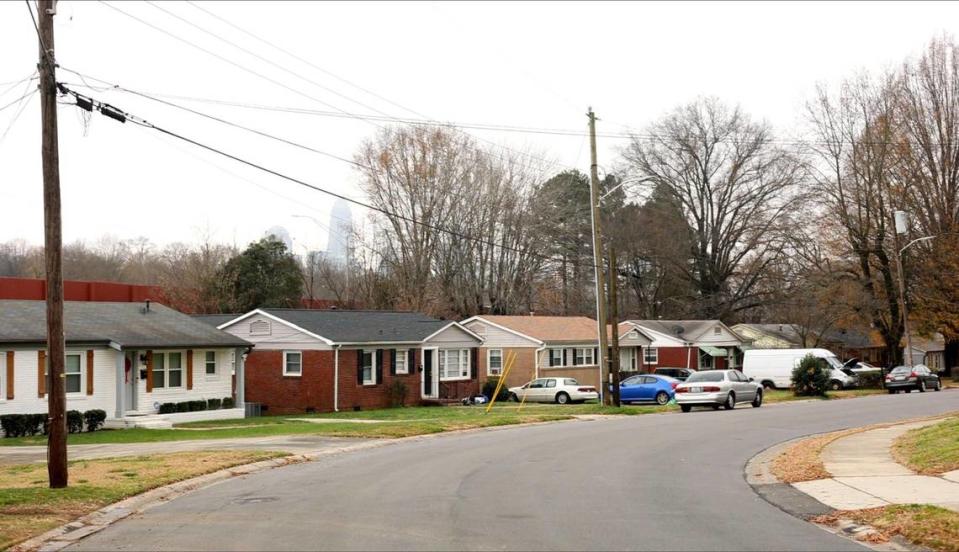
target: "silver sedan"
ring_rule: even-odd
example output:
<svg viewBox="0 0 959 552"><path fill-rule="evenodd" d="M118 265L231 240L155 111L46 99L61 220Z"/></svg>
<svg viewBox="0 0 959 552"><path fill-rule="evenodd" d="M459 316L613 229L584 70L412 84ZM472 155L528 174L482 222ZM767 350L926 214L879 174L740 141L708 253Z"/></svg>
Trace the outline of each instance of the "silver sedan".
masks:
<svg viewBox="0 0 959 552"><path fill-rule="evenodd" d="M714 410L723 407L728 410L733 409L738 402L750 402L753 407L761 407L763 398L763 389L761 385L752 381L738 370L711 370L693 373L687 380L676 387L675 392L675 398L683 412L689 412L693 406L711 406Z"/></svg>

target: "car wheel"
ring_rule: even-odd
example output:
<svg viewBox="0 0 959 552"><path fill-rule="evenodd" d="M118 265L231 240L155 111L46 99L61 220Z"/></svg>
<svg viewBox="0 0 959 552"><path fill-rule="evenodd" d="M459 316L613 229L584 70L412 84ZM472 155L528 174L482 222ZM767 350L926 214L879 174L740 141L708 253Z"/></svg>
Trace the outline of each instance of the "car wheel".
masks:
<svg viewBox="0 0 959 552"><path fill-rule="evenodd" d="M685 413L687 413L691 411L691 405L680 405L681 411Z"/></svg>
<svg viewBox="0 0 959 552"><path fill-rule="evenodd" d="M568 394L564 392L559 392L555 398L555 402L562 405L569 404L570 398Z"/></svg>
<svg viewBox="0 0 959 552"><path fill-rule="evenodd" d="M669 401L669 397L667 393L663 391L661 391L656 394L655 399L656 403L660 405L666 405Z"/></svg>
<svg viewBox="0 0 959 552"><path fill-rule="evenodd" d="M897 393L897 391L893 389L888 389L888 394L892 395Z"/></svg>
<svg viewBox="0 0 959 552"><path fill-rule="evenodd" d="M773 382L768 380L762 382L762 387L765 389L770 390L774 390L775 386Z"/></svg>
<svg viewBox="0 0 959 552"><path fill-rule="evenodd" d="M763 393L761 390L757 390L756 395L753 401L752 402L752 406L756 408L758 408L762 406L763 398Z"/></svg>
<svg viewBox="0 0 959 552"><path fill-rule="evenodd" d="M727 410L731 410L735 408L736 401L734 392L730 392L727 396L727 398L723 406Z"/></svg>
<svg viewBox="0 0 959 552"><path fill-rule="evenodd" d="M905 393L911 393L911 389L905 389L905 391L904 389Z"/></svg>
<svg viewBox="0 0 959 552"><path fill-rule="evenodd" d="M936 382L934 389L936 392L940 391L942 386L941 381L940 379L937 379Z"/></svg>
<svg viewBox="0 0 959 552"><path fill-rule="evenodd" d="M917 385L917 388L920 393L922 393L926 392L926 387L925 380L921 379L920 379Z"/></svg>
<svg viewBox="0 0 959 552"><path fill-rule="evenodd" d="M843 389L842 383L837 380L832 380L829 385L829 389L834 391L838 391Z"/></svg>
<svg viewBox="0 0 959 552"><path fill-rule="evenodd" d="M520 402L520 400L518 396L514 393L510 393L508 397L508 400L514 402Z"/></svg>

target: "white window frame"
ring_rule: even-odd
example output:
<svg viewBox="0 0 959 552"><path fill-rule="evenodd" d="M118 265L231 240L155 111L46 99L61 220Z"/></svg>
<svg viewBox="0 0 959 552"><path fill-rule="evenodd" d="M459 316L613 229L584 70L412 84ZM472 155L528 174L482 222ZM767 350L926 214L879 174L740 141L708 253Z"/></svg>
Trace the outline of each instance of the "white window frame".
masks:
<svg viewBox="0 0 959 552"><path fill-rule="evenodd" d="M643 347L643 364L658 364L658 348L654 347ZM652 353L652 356L649 354Z"/></svg>
<svg viewBox="0 0 959 552"><path fill-rule="evenodd" d="M74 392L66 392L67 396L71 396L75 397L85 395L86 372L85 368L86 358L85 352L71 351L66 351L64 359L64 388L66 391L66 381L69 373L66 370L66 358L72 356L77 356L79 359L79 379L80 381L79 390ZM49 369L49 365L47 366L47 373ZM3 392L5 395L5 388Z"/></svg>
<svg viewBox="0 0 959 552"><path fill-rule="evenodd" d="M396 354L395 361L395 373L397 374L404 375L409 374L409 350L405 349L397 349L395 353Z"/></svg>
<svg viewBox="0 0 959 552"><path fill-rule="evenodd" d="M501 376L503 373L503 369L504 357L502 349L496 348L498 349L487 349L487 376ZM498 353L499 359L499 364L498 372L493 373L491 362L494 350Z"/></svg>
<svg viewBox="0 0 959 552"><path fill-rule="evenodd" d="M303 370L303 356L302 351L294 350L285 350L283 353L283 357L282 372L284 377L301 377ZM299 355L299 372L294 372L288 371L288 355Z"/></svg>
<svg viewBox="0 0 959 552"><path fill-rule="evenodd" d="M376 368L377 364L377 349L363 349L363 355L370 354L371 361L370 368L370 378L366 379L365 363L363 367L364 372L363 375L363 386L373 386L377 385L376 376L377 372Z"/></svg>
<svg viewBox="0 0 959 552"><path fill-rule="evenodd" d="M579 366L591 366L596 364L595 356L594 355L594 351L592 347L587 347L585 348L579 347L574 349L574 365ZM577 362L576 359L580 358L580 352L583 352L582 358L584 362ZM588 362L587 357L586 352L588 352Z"/></svg>
<svg viewBox="0 0 959 552"><path fill-rule="evenodd" d="M556 367L564 367L565 365L564 361L565 357L565 348L549 348L550 355L550 359L547 359L547 366ZM551 364L550 360L552 359L555 352L559 352L559 361L558 365L554 360Z"/></svg>
<svg viewBox="0 0 959 552"><path fill-rule="evenodd" d="M185 389L186 369L186 352L179 350L171 350L167 351L153 351L153 372L160 371L164 374L163 386L158 386L154 376L153 389L154 392L159 389ZM170 380L170 371L169 355L179 353L181 361L180 366L178 370L180 374L180 386L172 386L169 384ZM156 370L156 358L163 355L163 370Z"/></svg>
<svg viewBox="0 0 959 552"><path fill-rule="evenodd" d="M471 371L471 358L470 349L439 349L437 353L440 381L464 381L470 379L469 375ZM447 361L451 353L456 353L457 363L457 376L448 376ZM462 375L463 371L463 355L465 355L465 371L466 375Z"/></svg>
<svg viewBox="0 0 959 552"><path fill-rule="evenodd" d="M205 351L203 358L204 372L207 379L216 379L218 375L217 351ZM212 354L213 356L213 371L212 373L208 371L210 361L206 356Z"/></svg>

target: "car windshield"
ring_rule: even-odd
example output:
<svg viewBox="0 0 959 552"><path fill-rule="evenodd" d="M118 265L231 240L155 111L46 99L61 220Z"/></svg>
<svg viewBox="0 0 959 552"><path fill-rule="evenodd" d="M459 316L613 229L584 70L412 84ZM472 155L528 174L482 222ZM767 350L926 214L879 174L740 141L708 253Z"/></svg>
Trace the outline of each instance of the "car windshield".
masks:
<svg viewBox="0 0 959 552"><path fill-rule="evenodd" d="M891 373L908 373L912 371L912 369L906 366L898 366L891 371Z"/></svg>
<svg viewBox="0 0 959 552"><path fill-rule="evenodd" d="M706 371L704 372L697 372L692 374L687 378L686 383L705 382L719 382L724 380L724 373L721 371Z"/></svg>
<svg viewBox="0 0 959 552"><path fill-rule="evenodd" d="M833 356L825 357L825 359L830 366L835 369L843 369L843 364L839 361L837 357Z"/></svg>

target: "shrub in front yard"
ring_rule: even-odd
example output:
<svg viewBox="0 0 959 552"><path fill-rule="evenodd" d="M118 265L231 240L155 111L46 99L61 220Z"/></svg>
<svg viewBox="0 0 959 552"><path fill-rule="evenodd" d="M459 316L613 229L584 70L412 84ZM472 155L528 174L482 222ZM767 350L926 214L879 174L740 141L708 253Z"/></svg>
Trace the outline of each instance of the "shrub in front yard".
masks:
<svg viewBox="0 0 959 552"><path fill-rule="evenodd" d="M810 354L804 357L796 367L792 370L792 381L794 392L796 396L825 396L829 384L830 372L825 360L813 356Z"/></svg>
<svg viewBox="0 0 959 552"><path fill-rule="evenodd" d="M222 403L222 399L207 399L207 410L217 410L221 408Z"/></svg>
<svg viewBox="0 0 959 552"><path fill-rule="evenodd" d="M222 408L226 409L230 409L235 407L235 402L233 398L231 397L227 397L222 400Z"/></svg>
<svg viewBox="0 0 959 552"><path fill-rule="evenodd" d="M106 418L106 411L99 409L91 409L83 413L83 417L85 422L87 432L92 432L96 431L102 427Z"/></svg>
<svg viewBox="0 0 959 552"><path fill-rule="evenodd" d="M184 401L176 403L176 412L180 413L187 412L189 411L190 407L190 402L188 401Z"/></svg>
<svg viewBox="0 0 959 552"><path fill-rule="evenodd" d="M67 429L69 433L80 433L83 429L84 422L82 414L76 410L67 410L66 417Z"/></svg>
<svg viewBox="0 0 959 552"><path fill-rule="evenodd" d="M0 416L0 429L2 429L6 438L23 437L26 433L26 415L16 414L9 414Z"/></svg>
<svg viewBox="0 0 959 552"><path fill-rule="evenodd" d="M48 414L44 413L40 413L36 414L25 415L26 424L25 429L27 435L47 434L48 430Z"/></svg>
<svg viewBox="0 0 959 552"><path fill-rule="evenodd" d="M488 398L492 399L500 379L498 376L490 376L485 382L482 388L481 393ZM504 384L496 398L497 401L508 401L509 391L506 385Z"/></svg>
<svg viewBox="0 0 959 552"><path fill-rule="evenodd" d="M391 407L400 407L405 406L406 399L408 392L408 387L405 382L399 379L394 379L390 384L387 389L389 401Z"/></svg>
<svg viewBox="0 0 959 552"><path fill-rule="evenodd" d="M868 372L866 373L860 373L857 377L861 388L883 388L883 376L881 372Z"/></svg>
<svg viewBox="0 0 959 552"><path fill-rule="evenodd" d="M202 400L196 400L194 401L188 401L188 408L190 412L201 411L206 410L207 406L206 401Z"/></svg>
<svg viewBox="0 0 959 552"><path fill-rule="evenodd" d="M159 414L169 414L177 412L177 403L168 402L166 403L162 403L159 408L158 411Z"/></svg>

